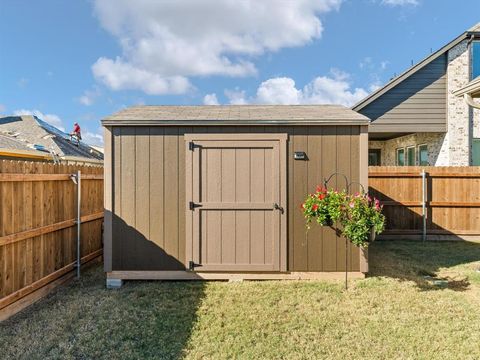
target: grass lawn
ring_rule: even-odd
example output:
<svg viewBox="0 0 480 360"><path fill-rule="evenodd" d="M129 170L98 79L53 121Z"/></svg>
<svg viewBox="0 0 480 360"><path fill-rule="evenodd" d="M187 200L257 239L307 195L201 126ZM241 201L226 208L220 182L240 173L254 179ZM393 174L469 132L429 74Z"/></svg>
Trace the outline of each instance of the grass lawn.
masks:
<svg viewBox="0 0 480 360"><path fill-rule="evenodd" d="M349 291L344 291L342 283L282 281L225 283L221 282L128 282L119 290L106 290L102 269L97 267L86 272L81 280L64 287L20 314L0 324L0 358L5 359L154 359L200 358L223 359L365 359L480 359L480 271L480 244L443 242L427 243L397 241L373 243L370 253L371 276L367 279L352 281Z"/></svg>

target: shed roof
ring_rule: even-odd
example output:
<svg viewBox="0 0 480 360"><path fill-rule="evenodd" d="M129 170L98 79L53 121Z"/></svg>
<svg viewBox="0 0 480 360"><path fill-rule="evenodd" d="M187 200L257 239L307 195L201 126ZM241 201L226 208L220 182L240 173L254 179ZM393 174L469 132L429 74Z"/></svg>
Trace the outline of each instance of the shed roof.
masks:
<svg viewBox="0 0 480 360"><path fill-rule="evenodd" d="M317 124L326 125L330 124L337 125L368 124L368 118L346 107L338 105L227 105L221 106L214 105L210 106L138 106L127 108L105 118L101 123L105 126L129 126L158 125L239 125L300 125Z"/></svg>

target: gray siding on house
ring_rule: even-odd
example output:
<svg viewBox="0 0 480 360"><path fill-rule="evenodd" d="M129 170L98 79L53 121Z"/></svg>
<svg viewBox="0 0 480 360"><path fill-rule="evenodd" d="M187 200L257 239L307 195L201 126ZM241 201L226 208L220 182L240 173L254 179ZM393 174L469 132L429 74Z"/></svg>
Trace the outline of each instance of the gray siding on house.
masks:
<svg viewBox="0 0 480 360"><path fill-rule="evenodd" d="M447 55L444 54L417 71L376 99L357 111L373 120L369 128L369 132L446 132L447 121L446 108L446 98L447 84L446 79Z"/></svg>

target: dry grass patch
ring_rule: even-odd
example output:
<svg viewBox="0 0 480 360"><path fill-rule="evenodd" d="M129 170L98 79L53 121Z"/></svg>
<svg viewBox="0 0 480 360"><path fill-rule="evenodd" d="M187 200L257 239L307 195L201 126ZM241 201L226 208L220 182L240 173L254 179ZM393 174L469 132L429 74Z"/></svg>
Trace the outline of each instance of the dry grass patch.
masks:
<svg viewBox="0 0 480 360"><path fill-rule="evenodd" d="M48 358L94 359L175 359L179 358L244 359L341 359L384 358L407 359L458 359L480 358L480 308L475 297L469 296L480 289L480 276L476 270L480 265L480 245L468 243L420 243L399 241L375 243L371 249L372 277L353 282L346 293L341 283L281 281L228 283L218 282L199 283L189 282L129 282L120 290L105 290L101 267L89 271L80 282L65 287L21 314L0 325L0 346L3 358L43 359ZM435 279L447 279L447 286L437 286L425 275ZM454 284L461 279L463 285Z"/></svg>

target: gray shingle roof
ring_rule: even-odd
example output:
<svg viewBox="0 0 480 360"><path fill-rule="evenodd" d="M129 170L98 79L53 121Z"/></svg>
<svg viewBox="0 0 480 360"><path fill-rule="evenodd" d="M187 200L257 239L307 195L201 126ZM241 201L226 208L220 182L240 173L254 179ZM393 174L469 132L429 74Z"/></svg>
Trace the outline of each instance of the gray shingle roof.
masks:
<svg viewBox="0 0 480 360"><path fill-rule="evenodd" d="M34 150L33 145L41 145L49 151L52 151L59 156L74 156L92 159L103 160L103 155L88 145L82 142L77 146L69 141L69 136L58 129L33 116L27 115L20 116L0 117L0 135L3 135L3 140L0 139L0 147L19 149L19 145L24 147L20 150Z"/></svg>
<svg viewBox="0 0 480 360"><path fill-rule="evenodd" d="M203 125L272 124L272 125L281 124L332 123L352 123L365 124L369 122L368 118L343 106L337 105L228 105L224 106L137 106L124 109L102 120L103 125L131 125L176 124Z"/></svg>
<svg viewBox="0 0 480 360"><path fill-rule="evenodd" d="M18 140L14 137L4 134L0 134L0 148L10 149L19 150L32 150L32 149L28 147L26 143L23 142Z"/></svg>

